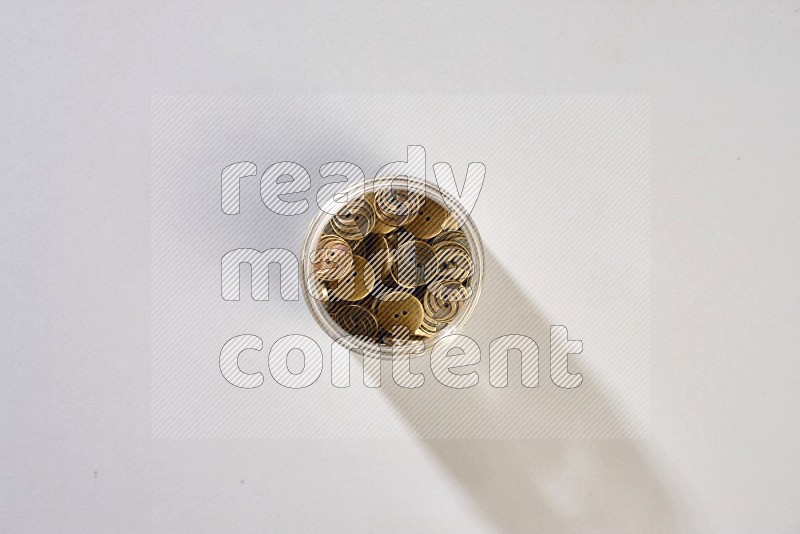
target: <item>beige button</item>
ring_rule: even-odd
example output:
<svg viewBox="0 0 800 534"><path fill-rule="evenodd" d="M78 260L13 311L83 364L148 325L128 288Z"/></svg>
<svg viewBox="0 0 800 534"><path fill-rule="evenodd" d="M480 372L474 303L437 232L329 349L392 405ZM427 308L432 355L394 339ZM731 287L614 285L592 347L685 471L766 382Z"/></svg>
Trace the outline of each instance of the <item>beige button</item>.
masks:
<svg viewBox="0 0 800 534"><path fill-rule="evenodd" d="M328 281L334 281L342 279L353 268L353 252L350 246L345 240L338 236L332 235L323 235L318 240L317 247L312 256L312 267L315 275L319 280Z"/></svg>
<svg viewBox="0 0 800 534"><path fill-rule="evenodd" d="M383 296L378 308L378 321L381 328L387 332L391 333L392 337L398 337L398 332L407 331L409 336L417 331L423 320L423 312L422 305L416 297L405 292L398 291L387 294Z"/></svg>
<svg viewBox="0 0 800 534"><path fill-rule="evenodd" d="M369 338L375 338L378 334L378 326L377 319L371 311L360 305L351 304L342 306L336 313L336 320L348 333Z"/></svg>
<svg viewBox="0 0 800 534"><path fill-rule="evenodd" d="M352 302L360 300L367 296L374 286L375 282L375 273L367 260L360 256L354 255L353 257L354 265L351 271L341 280L336 283L329 293L331 297Z"/></svg>
<svg viewBox="0 0 800 534"><path fill-rule="evenodd" d="M435 237L442 232L442 226L448 216L448 211L438 203L428 196L417 211L417 216L405 224L405 228L417 238L425 240Z"/></svg>

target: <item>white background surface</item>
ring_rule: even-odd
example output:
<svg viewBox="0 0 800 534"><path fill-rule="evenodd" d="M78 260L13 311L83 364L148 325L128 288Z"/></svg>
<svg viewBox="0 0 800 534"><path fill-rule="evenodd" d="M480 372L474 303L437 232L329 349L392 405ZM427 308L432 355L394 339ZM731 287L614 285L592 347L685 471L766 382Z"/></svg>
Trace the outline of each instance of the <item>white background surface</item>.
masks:
<svg viewBox="0 0 800 534"><path fill-rule="evenodd" d="M797 532L800 528L800 469L796 460L800 415L795 377L800 369L791 341L797 327L799 116L798 102L800 6L793 2L683 3L649 7L635 3L540 3L535 5L395 4L323 4L55 3L4 3L0 20L3 50L0 121L3 125L2 316L4 371L0 380L2 431L0 518L6 531L282 531L463 531L467 532L570 531ZM236 94L311 93L529 94L650 94L652 135L651 326L651 436L643 441L150 441L149 274L149 104L154 93Z"/></svg>
<svg viewBox="0 0 800 534"><path fill-rule="evenodd" d="M636 438L646 436L649 411L649 98L638 96L534 96L520 97L400 95L211 97L190 95L153 98L151 236L151 321L153 437L162 438ZM429 352L403 366L422 376L423 384L410 392L396 385L387 362L380 389L365 387L360 357L350 364L351 386L345 392L331 385L331 341L314 320L302 297L294 301L279 298L281 286L292 282L287 270L272 268L269 302L251 299L251 267L242 268L238 301L222 300L220 284L221 258L229 251L248 247L261 251L282 247L301 259L303 238L313 217L318 213L317 198L334 195L334 186L321 191L320 166L329 160L355 162L369 178L397 159L405 162L409 143L424 147L427 166L417 174L435 184L435 162L447 161L463 184L468 163L479 160L487 171L471 217L481 233L485 258L482 289L475 313L461 332L479 346L478 386L464 390L444 388L432 375ZM266 362L274 343L288 335L305 335L318 344L324 371L314 383L300 390L278 386ZM283 217L266 208L259 191L260 178L272 163L289 159L309 170L310 191L286 197L307 200L306 212ZM535 391L522 386L518 354L509 358L509 385L503 389L490 387L490 347L493 340L509 335L527 335L538 343L540 381ZM582 373L583 386L568 391L550 381L550 325L564 325L586 348L569 362L572 373ZM221 377L220 351L227 341L240 334L258 335L264 348L241 353L238 364L247 373L261 373L265 383L255 391L234 387ZM239 181L240 213L226 216L220 208L220 170L240 161L250 161L261 170ZM295 351L286 359L303 369L302 357Z"/></svg>

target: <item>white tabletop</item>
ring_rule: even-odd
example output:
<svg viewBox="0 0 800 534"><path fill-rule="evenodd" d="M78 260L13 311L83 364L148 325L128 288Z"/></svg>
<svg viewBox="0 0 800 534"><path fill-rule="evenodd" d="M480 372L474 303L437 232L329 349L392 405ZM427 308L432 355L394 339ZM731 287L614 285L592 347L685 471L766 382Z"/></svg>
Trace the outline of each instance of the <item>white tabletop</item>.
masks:
<svg viewBox="0 0 800 534"><path fill-rule="evenodd" d="M692 3L646 6L635 2L510 5L444 2L415 5L342 2L333 7L315 3L202 4L18 2L4 8L0 92L4 178L2 323L5 371L0 377L0 518L9 532L429 531L498 532L796 532L800 527L797 389L792 382L800 367L790 342L797 326L799 124L798 7L788 2ZM380 418L380 432L298 433L256 431L221 434L196 425L204 413L188 402L183 426L173 426L173 440L157 434L151 328L152 96L165 94L428 95L413 102L462 102L447 95L509 96L539 103L565 95L644 95L648 111L648 240L620 248L633 256L601 255L597 271L570 247L562 247L551 262L529 248L519 252L506 229L548 228L586 236L591 220L585 209L571 219L551 198L536 198L544 173L497 172L487 163L486 188L474 212L495 266L501 269L510 311L567 326L583 343L586 378L603 375L600 355L611 355L610 326L591 313L604 294L586 280L614 272L612 303L631 316L617 328L631 361L650 377L640 390L609 388L597 410L618 422L616 439L586 431L592 423L585 410L574 431L551 439L434 439L438 426L390 394L378 392L369 413ZM405 136L359 139L359 125L338 124L341 145L373 143L363 153L373 164L404 154ZM231 323L272 343L280 331L259 326L258 303L242 302ZM618 276L646 256L649 291L619 295L618 290L633 287ZM342 429L358 429L358 392L339 401ZM229 247L290 243L294 234L275 230ZM471 134L461 131L456 152L453 167L463 173ZM265 147L256 162L260 170L285 157ZM551 138L546 129L528 139L533 153ZM498 162L499 141L493 136L486 159ZM286 317L308 320L302 301ZM209 253L197 258L197 268L220 260ZM578 181L572 206L590 186ZM261 132L257 114L246 127ZM532 117L520 116L515 127L524 128ZM206 366L214 350L196 356ZM430 122L426 136L443 136ZM318 401L333 398L327 384ZM610 237L598 229L596 246ZM516 130L495 126L496 136Z"/></svg>

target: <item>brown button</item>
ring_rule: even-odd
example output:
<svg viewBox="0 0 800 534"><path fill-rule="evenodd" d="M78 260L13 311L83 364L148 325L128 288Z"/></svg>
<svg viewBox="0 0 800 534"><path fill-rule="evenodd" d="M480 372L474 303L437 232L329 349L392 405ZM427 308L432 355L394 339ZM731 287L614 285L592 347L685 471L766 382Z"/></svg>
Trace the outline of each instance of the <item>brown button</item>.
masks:
<svg viewBox="0 0 800 534"><path fill-rule="evenodd" d="M405 289L398 285L391 273L391 267L388 275L380 279L380 283L376 282L376 288L380 290L380 291L373 290L373 294L381 293L385 293L387 288L394 290L396 289L399 290Z"/></svg>
<svg viewBox="0 0 800 534"><path fill-rule="evenodd" d="M401 286L407 288L416 288L432 279L436 273L436 265L434 261L435 252L431 246L421 240L402 244L393 254L391 268L392 278Z"/></svg>
<svg viewBox="0 0 800 534"><path fill-rule="evenodd" d="M411 221L406 223L404 228L418 238L425 240L435 237L442 232L442 226L448 216L448 211L442 206L431 198L427 196L417 212L417 216Z"/></svg>
<svg viewBox="0 0 800 534"><path fill-rule="evenodd" d="M399 291L395 291L387 294L382 297L378 309L378 321L381 328L392 335L392 337L397 337L405 331L410 335L417 331L423 320L423 312L422 305L416 297L407 293Z"/></svg>
<svg viewBox="0 0 800 534"><path fill-rule="evenodd" d="M391 255L399 248L407 243L416 242L416 238L410 233L402 229L400 229L385 236Z"/></svg>
<svg viewBox="0 0 800 534"><path fill-rule="evenodd" d="M354 265L351 271L341 280L336 283L329 293L331 297L342 300L349 301L357 301L367 296L374 286L375 282L375 273L367 260L360 256L354 255L353 257Z"/></svg>
<svg viewBox="0 0 800 534"><path fill-rule="evenodd" d="M372 230L376 221L374 209L371 204L362 198L350 202L335 215L332 218L330 222L331 228L336 234L344 239L351 241L357 241L367 236Z"/></svg>
<svg viewBox="0 0 800 534"><path fill-rule="evenodd" d="M380 300L372 295L368 295L365 299L361 301L360 305L368 309L371 313L377 317L378 309L380 302Z"/></svg>
<svg viewBox="0 0 800 534"><path fill-rule="evenodd" d="M312 256L312 266L314 273L319 280L328 281L334 281L342 279L353 268L353 252L350 246L345 240L338 236L332 235L322 235L317 242L317 247Z"/></svg>
<svg viewBox="0 0 800 534"><path fill-rule="evenodd" d="M314 299L324 303L330 301L329 290L325 283L314 276L311 276L307 281L307 288L310 294Z"/></svg>
<svg viewBox="0 0 800 534"><path fill-rule="evenodd" d="M328 313L337 321L337 314L338 310L345 305L340 301L329 301L325 303L325 307Z"/></svg>
<svg viewBox="0 0 800 534"><path fill-rule="evenodd" d="M357 244L354 250L355 254L359 255L365 258L369 261L377 275L382 278L389 274L390 264L390 254L388 245L384 236L379 234L371 234Z"/></svg>
<svg viewBox="0 0 800 534"><path fill-rule="evenodd" d="M336 312L336 321L349 333L358 336L363 336L369 338L375 338L378 334L378 326L377 319L373 313L364 307L359 305L352 304L343 306Z"/></svg>

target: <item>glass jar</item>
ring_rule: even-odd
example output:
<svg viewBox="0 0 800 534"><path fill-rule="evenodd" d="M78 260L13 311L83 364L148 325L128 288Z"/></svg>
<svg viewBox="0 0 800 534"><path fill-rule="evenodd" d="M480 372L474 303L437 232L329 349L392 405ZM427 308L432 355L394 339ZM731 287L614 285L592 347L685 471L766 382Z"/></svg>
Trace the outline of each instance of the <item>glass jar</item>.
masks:
<svg viewBox="0 0 800 534"><path fill-rule="evenodd" d="M387 177L369 180L356 184L335 195L320 207L319 211L310 224L304 239L300 264L304 298L316 322L332 339L351 351L362 355L387 358L407 353L416 354L422 353L421 346L427 351L443 337L460 332L472 314L479 300L483 279L484 254L482 241L477 229L468 212L457 199L430 182L402 177ZM326 282L320 282L315 267L321 237L333 234L332 227L342 216L342 211L358 202L369 202L374 209L376 195L386 197L397 193L404 194L434 202L447 210L448 216L443 231L461 230L449 235L458 235L459 243L468 249L472 262L472 273L462 284L469 294L468 298L459 301L458 310L449 322L434 331L428 331L425 336L412 335L398 340L393 338L372 339L365 336L355 336L343 328L334 318L331 309L337 305L327 294ZM390 265L397 260L397 249L389 245L388 260ZM360 240L346 233L347 242L353 249L357 248ZM380 299L381 295L377 284L368 297ZM404 224L399 220L394 233L405 232ZM414 241L432 242L435 237L425 240L414 237ZM339 302L338 305L346 305L350 302ZM405 289L410 295L412 290Z"/></svg>

